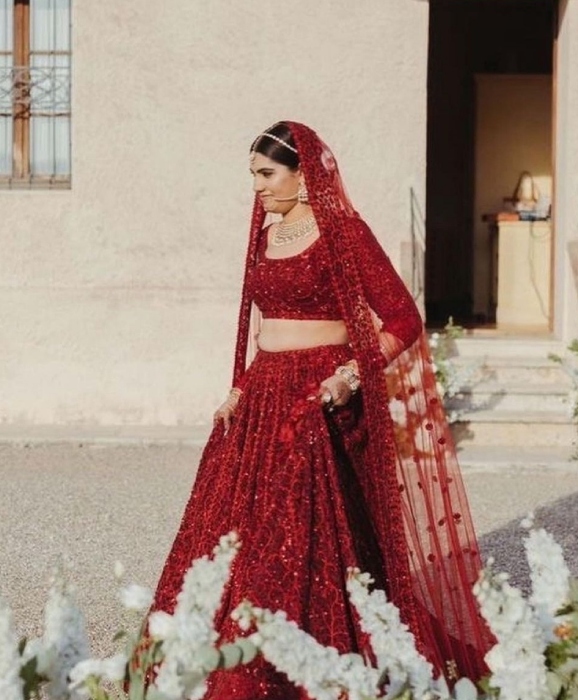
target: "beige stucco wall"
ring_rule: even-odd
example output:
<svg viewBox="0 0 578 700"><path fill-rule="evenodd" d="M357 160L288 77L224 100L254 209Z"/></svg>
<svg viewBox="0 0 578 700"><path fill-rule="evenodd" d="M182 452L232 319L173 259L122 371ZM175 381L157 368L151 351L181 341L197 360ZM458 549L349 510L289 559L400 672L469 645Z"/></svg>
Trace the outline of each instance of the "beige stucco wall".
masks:
<svg viewBox="0 0 578 700"><path fill-rule="evenodd" d="M71 191L0 191L0 260L0 422L30 424L191 424L205 421L228 387L251 196L246 150L255 134L283 117L303 121L317 129L336 154L354 203L375 229L398 266L410 235L410 186L424 205L428 4L411 0L365 0L361 3L324 0L272 4L267 0L171 0L161 3L104 0L74 4L73 109L73 186Z"/></svg>
<svg viewBox="0 0 578 700"><path fill-rule="evenodd" d="M560 27L558 43L557 69L556 146L555 223L556 236L554 273L555 277L554 300L555 331L558 336L567 341L578 337L578 284L573 278L568 247L569 243L578 241L578 131L576 127L578 116L578 0L560 0Z"/></svg>

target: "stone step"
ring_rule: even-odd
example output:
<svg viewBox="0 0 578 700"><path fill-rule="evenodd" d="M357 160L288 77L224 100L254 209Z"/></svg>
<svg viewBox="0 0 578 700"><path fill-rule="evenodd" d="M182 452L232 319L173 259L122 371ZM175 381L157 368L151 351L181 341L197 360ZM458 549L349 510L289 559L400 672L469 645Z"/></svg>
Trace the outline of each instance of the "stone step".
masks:
<svg viewBox="0 0 578 700"><path fill-rule="evenodd" d="M575 448L561 447L545 447L525 448L506 446L480 446L464 443L458 447L458 457L460 465L464 470L489 471L534 469L552 469L578 472L578 462Z"/></svg>
<svg viewBox="0 0 578 700"><path fill-rule="evenodd" d="M558 447L571 449L578 436L578 428L564 412L513 411L494 411L490 410L461 413L460 421L452 425L452 431L457 443L462 445L528 447Z"/></svg>
<svg viewBox="0 0 578 700"><path fill-rule="evenodd" d="M572 388L572 381L569 374L557 363L545 358L536 358L520 356L483 358L484 357L475 358L471 356L456 356L451 358L451 362L459 369L460 373L472 375L470 380L472 384L488 382L495 384L518 384L552 385L558 384L567 388ZM469 373L468 368L472 369Z"/></svg>
<svg viewBox="0 0 578 700"><path fill-rule="evenodd" d="M553 339L521 338L494 337L480 338L467 336L462 338L457 338L453 342L456 351L461 357L490 358L514 358L519 357L541 359L547 360L550 353L561 355L565 353L566 347L564 343Z"/></svg>
<svg viewBox="0 0 578 700"><path fill-rule="evenodd" d="M528 411L553 412L558 413L571 412L570 406L571 400L569 393L569 388L559 383L554 384L526 382L522 384L514 383L501 383L493 381L481 381L463 389L460 394L447 400L446 407L452 411L465 411L472 412L484 410L521 412Z"/></svg>

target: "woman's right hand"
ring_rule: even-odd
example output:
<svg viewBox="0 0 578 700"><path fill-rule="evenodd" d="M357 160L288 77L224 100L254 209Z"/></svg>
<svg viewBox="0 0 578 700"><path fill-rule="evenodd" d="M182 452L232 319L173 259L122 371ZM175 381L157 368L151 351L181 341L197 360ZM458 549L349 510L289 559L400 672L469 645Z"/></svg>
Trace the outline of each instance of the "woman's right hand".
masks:
<svg viewBox="0 0 578 700"><path fill-rule="evenodd" d="M230 392L227 398L215 412L213 416L213 423L216 427L221 420L223 422L224 432L226 435L230 427L242 392L238 389L234 388Z"/></svg>

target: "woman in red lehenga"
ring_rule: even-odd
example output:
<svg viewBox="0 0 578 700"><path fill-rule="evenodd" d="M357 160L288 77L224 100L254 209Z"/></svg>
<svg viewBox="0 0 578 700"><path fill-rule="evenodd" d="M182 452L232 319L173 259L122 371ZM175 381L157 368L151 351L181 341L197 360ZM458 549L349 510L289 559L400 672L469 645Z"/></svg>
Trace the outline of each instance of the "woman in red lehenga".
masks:
<svg viewBox="0 0 578 700"><path fill-rule="evenodd" d="M368 652L368 639L361 634L344 585L348 566L368 571L396 605L414 635L419 649L450 681L462 675L477 679L486 671L482 659L491 642L471 592L481 564L452 440L438 395L422 323L415 304L372 233L347 200L332 153L310 128L293 122L279 122L258 136L251 148L250 163L255 195L240 313L232 391L215 415L215 425L203 454L194 488L157 588L154 608L172 612L186 570L194 558L210 552L221 535L235 528L242 543L216 624L223 640L231 640L239 633L229 614L244 599L273 610L281 609L322 644L335 646L340 652ZM307 696L260 657L249 665L211 675L207 697L216 700L305 700ZM257 354L246 369L249 339L257 331ZM280 221L263 227L267 213L280 214ZM260 316L259 329L249 328L257 308Z"/></svg>

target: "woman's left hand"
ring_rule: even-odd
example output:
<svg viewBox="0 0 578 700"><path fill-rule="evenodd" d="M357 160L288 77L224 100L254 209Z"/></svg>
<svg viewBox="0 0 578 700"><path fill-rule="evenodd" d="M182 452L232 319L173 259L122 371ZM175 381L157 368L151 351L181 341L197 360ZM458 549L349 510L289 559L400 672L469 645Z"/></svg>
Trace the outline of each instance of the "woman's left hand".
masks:
<svg viewBox="0 0 578 700"><path fill-rule="evenodd" d="M309 398L318 400L331 411L335 407L345 406L351 397L352 393L351 389L347 381L342 377L338 375L333 375L320 383L318 391L316 395Z"/></svg>

